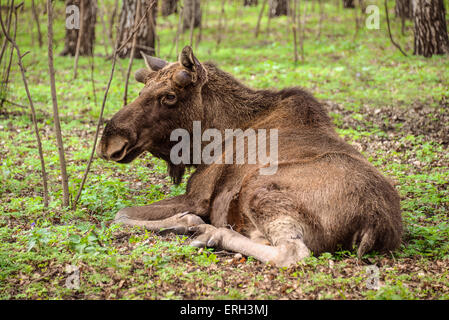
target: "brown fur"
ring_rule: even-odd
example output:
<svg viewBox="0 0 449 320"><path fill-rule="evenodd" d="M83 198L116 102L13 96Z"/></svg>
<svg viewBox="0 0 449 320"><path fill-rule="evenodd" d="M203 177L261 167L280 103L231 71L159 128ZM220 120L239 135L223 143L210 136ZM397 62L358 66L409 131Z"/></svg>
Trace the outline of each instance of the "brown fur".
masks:
<svg viewBox="0 0 449 320"><path fill-rule="evenodd" d="M234 231L253 239L252 234L276 247L292 242L298 252L305 246L315 254L327 251L332 252L339 248L350 249L357 245L359 257L371 250L385 251L394 250L401 242L402 226L399 197L392 184L357 151L338 136L323 106L310 93L298 88L275 90L252 90L210 63L201 64L194 56L190 48L186 47L181 54L179 62L167 64L160 70L139 70L135 77L146 84L138 98L116 114L106 126L98 151L103 158L127 163L146 150L167 161L170 175L176 184L181 181L185 166L171 164L169 157L171 148L176 142L169 141L171 131L182 127L191 133L193 120L200 120L202 129L215 128L223 132L228 128L279 129L279 167L275 175L259 175L260 164L229 165L223 164L199 165L188 181L186 194L147 206L125 209L126 217L136 221L166 219L185 211L195 214L217 228L231 226ZM167 92L176 95L176 103L165 101ZM147 58L148 68L152 67L151 58ZM186 71L190 80L185 84ZM297 253L296 261L304 255ZM282 258L278 264L286 262Z"/></svg>

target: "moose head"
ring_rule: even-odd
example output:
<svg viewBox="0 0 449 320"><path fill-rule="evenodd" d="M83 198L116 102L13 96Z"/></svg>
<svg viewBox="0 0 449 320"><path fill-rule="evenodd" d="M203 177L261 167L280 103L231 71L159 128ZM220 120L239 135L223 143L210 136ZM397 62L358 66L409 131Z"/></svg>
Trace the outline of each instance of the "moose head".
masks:
<svg viewBox="0 0 449 320"><path fill-rule="evenodd" d="M173 165L170 161L170 150L174 143L170 141L170 133L177 128L182 128L191 131L193 121L203 119L201 89L207 81L207 71L194 55L191 47L186 46L180 54L177 62L170 63L158 58L142 54L147 68L140 69L135 74L135 79L145 85L136 100L125 106L115 114L105 127L101 140L97 148L97 154L103 159L115 161L119 163L129 163L146 150L167 162L169 169L169 173L175 183L179 183L184 172L184 165Z"/></svg>

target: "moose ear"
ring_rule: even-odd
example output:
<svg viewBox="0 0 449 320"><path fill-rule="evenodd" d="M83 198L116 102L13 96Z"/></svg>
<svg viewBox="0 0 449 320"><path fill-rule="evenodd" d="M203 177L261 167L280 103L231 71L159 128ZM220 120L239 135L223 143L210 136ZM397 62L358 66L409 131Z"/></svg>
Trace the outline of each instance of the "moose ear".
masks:
<svg viewBox="0 0 449 320"><path fill-rule="evenodd" d="M188 70L194 73L193 82L196 82L197 79L199 79L204 83L207 79L207 73L205 69L195 56L194 56L192 48L189 46L185 46L179 56L179 61L182 66Z"/></svg>
<svg viewBox="0 0 449 320"><path fill-rule="evenodd" d="M200 64L199 62L194 55L193 52L192 48L189 46L185 46L180 54L179 58L179 62L187 69L191 71L193 71L193 69L196 64Z"/></svg>
<svg viewBox="0 0 449 320"><path fill-rule="evenodd" d="M151 70L153 71L157 71L163 68L167 65L167 62L166 61L159 58L148 55L141 51L140 50L141 55L143 58L147 67Z"/></svg>
<svg viewBox="0 0 449 320"><path fill-rule="evenodd" d="M138 82L146 84L145 83L147 82L145 81L147 77L150 73L151 71L147 68L142 68L138 70L137 70L135 74L135 78Z"/></svg>

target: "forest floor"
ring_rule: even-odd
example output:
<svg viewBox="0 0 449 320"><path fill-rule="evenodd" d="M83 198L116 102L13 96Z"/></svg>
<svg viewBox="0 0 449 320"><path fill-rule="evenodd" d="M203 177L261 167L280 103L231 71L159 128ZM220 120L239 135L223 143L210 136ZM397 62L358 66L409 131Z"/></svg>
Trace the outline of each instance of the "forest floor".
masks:
<svg viewBox="0 0 449 320"><path fill-rule="evenodd" d="M380 170L394 181L400 194L405 231L401 247L390 255L369 254L360 262L354 252L344 251L308 258L291 268L280 268L228 252L210 249L198 249L187 245L192 240L187 236L161 235L136 227L125 227L110 223L116 212L123 207L142 205L185 192L185 181L178 187L170 183L164 162L146 154L127 166L95 159L77 210L62 207L58 156L53 127L46 49L38 47L30 32L19 28L17 37L23 52L31 50L24 59L32 95L36 106L50 184L50 206L43 208L40 164L28 109L26 97L18 68L14 62L7 100L0 113L0 299L375 299L449 299L449 73L449 58L404 57L390 44L381 11L381 30L366 30L362 20L359 31L355 33L354 11L337 8L334 2L324 4L325 16L319 33L319 7L309 2L304 46L305 62L293 63L291 32L287 32L289 23L286 17L272 19L268 35L266 17L262 22L262 34L256 39L253 34L260 8L226 7L227 22L219 33L219 0L207 7L201 43L194 48L199 60L210 60L254 88L281 88L298 85L308 89L325 104L340 135L357 148ZM99 23L94 76L96 92L94 96L91 80L90 58L80 58L79 78L73 80L73 57L55 57L57 88L72 197L76 195L90 152L100 105L112 62L106 59L101 43L102 29ZM161 57L175 60L174 52L170 55L177 17L158 18ZM106 109L106 119L122 107L123 75L120 68L126 69L128 60L122 60L113 81ZM56 4L56 52L62 51L65 13L63 2ZM393 34L408 53L412 51L412 26L407 22L406 36L401 36L399 20L392 19ZM370 265L379 267L379 289L370 287ZM79 288L66 286L75 266L79 273ZM129 97L137 96L141 86L131 79ZM29 6L19 16L25 26L30 15ZM189 36L187 32L181 39L181 45L188 44ZM143 61L136 61L133 70L143 66ZM222 37L220 45L216 41L218 32Z"/></svg>

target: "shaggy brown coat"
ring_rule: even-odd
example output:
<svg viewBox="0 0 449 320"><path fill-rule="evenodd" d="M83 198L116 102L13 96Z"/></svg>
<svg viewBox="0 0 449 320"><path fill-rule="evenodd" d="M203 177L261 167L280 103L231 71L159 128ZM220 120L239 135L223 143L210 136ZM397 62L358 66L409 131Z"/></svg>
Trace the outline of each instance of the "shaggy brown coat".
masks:
<svg viewBox="0 0 449 320"><path fill-rule="evenodd" d="M358 257L372 250L387 251L396 249L401 243L402 227L399 196L392 184L355 149L338 136L323 105L307 92L299 88L277 90L253 90L210 63L199 63L189 46L182 51L178 62L171 63L152 57L146 57L147 68L138 71L135 79L146 84L136 100L122 109L107 123L97 153L105 159L127 164L143 152L148 151L167 162L169 174L177 184L181 181L185 168L185 164L175 165L170 161L170 149L178 142L170 141L170 134L174 129L183 128L192 134L193 120L201 121L201 129L217 128L224 135L224 129L278 129L278 169L274 175L260 175L261 164L200 164L188 181L186 194L141 207L125 208L117 214L116 221L132 225L142 225L156 231L165 228L179 233L196 232L200 234L193 245L202 246L218 246L252 256L262 261L271 261L280 266L290 265L312 253L333 252L338 249L352 249L358 245Z"/></svg>

